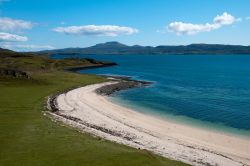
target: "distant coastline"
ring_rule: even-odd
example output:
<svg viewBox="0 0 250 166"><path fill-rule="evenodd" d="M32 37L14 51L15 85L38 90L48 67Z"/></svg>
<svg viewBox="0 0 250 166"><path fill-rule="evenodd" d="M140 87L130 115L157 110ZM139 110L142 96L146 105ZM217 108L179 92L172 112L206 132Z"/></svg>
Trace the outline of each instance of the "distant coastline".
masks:
<svg viewBox="0 0 250 166"><path fill-rule="evenodd" d="M250 54L250 46L234 45L211 44L193 44L187 45L169 46L165 46L163 45L154 47L152 46L142 46L138 45L130 46L117 42L107 42L105 43L97 44L93 46L89 47L81 48L69 48L50 50L48 50L37 52L43 54L48 54L75 55L81 54L86 55L106 55L104 54L111 55L122 55L133 54L144 55L151 54L149 55L160 54L174 54L178 55L189 54L193 55L194 54L211 54L215 55L226 54Z"/></svg>

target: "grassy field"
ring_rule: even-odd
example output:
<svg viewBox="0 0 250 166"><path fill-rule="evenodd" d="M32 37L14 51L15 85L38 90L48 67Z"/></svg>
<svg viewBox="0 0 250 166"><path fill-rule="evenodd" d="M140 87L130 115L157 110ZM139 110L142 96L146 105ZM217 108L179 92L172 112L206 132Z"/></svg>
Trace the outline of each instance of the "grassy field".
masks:
<svg viewBox="0 0 250 166"><path fill-rule="evenodd" d="M0 162L0 166L50 166L54 165L61 166L82 166L103 166L108 165L120 166L161 165L185 165L183 163L167 159L142 150L139 150L91 136L91 135L81 133L60 123L54 122L43 114L47 97L52 94L69 88L106 81L105 78L99 77L92 75L81 75L79 74L53 70L54 71L41 71L33 72L32 79L21 79L6 77L0 77Z"/></svg>

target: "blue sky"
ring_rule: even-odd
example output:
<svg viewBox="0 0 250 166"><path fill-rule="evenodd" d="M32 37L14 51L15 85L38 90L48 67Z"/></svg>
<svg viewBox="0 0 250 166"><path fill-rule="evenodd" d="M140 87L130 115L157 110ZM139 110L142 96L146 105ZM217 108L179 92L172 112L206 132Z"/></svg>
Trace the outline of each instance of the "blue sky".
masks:
<svg viewBox="0 0 250 166"><path fill-rule="evenodd" d="M250 0L242 0L238 1L234 0L73 0L0 0L0 47L10 48L16 50L36 50L71 47L84 47L108 41L118 41L130 45L138 44L141 45L184 45L194 43L207 43L230 44L250 45L250 12L249 8L250 4Z"/></svg>

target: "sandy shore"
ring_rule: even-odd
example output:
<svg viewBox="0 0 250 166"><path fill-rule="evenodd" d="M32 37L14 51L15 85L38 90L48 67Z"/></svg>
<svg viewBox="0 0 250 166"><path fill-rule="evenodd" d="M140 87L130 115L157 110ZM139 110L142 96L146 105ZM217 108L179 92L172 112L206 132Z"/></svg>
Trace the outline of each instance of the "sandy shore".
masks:
<svg viewBox="0 0 250 166"><path fill-rule="evenodd" d="M171 122L137 112L132 110L110 102L106 96L98 95L94 90L106 85L113 84L116 82L109 82L99 84L91 85L75 89L67 92L56 97L54 102L56 107L59 111L50 114L56 119L64 122L81 130L104 138L113 141L134 147L148 150L166 157L192 164L193 165L220 165L227 166L250 165L250 140L205 130Z"/></svg>

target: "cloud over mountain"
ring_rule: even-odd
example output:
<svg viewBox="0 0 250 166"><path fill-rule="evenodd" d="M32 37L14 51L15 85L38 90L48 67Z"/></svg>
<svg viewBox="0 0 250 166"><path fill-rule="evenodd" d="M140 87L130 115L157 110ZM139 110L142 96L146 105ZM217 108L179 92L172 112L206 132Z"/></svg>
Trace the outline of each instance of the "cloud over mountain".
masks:
<svg viewBox="0 0 250 166"><path fill-rule="evenodd" d="M108 25L85 25L83 26L78 26L60 27L54 28L53 31L70 35L76 35L95 36L112 36L112 37L120 35L130 35L138 32L138 30L134 28L124 26Z"/></svg>
<svg viewBox="0 0 250 166"><path fill-rule="evenodd" d="M0 32L0 42L20 42L27 41L28 39L27 37L13 34L2 32Z"/></svg>
<svg viewBox="0 0 250 166"><path fill-rule="evenodd" d="M33 51L48 50L54 49L56 48L50 45L42 45L26 44L14 44L7 42L4 43L0 45L3 48L14 50L19 51Z"/></svg>

